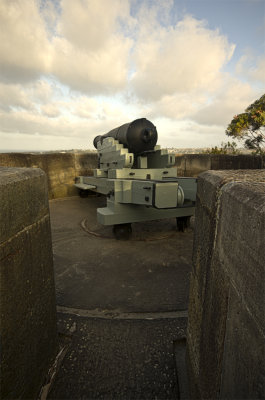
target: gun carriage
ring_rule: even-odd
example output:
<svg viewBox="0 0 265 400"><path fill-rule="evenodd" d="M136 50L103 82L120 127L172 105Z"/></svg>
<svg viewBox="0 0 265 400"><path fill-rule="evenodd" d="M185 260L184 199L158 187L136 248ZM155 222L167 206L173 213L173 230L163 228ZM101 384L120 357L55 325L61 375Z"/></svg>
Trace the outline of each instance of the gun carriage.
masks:
<svg viewBox="0 0 265 400"><path fill-rule="evenodd" d="M149 120L142 118L123 125L103 135L95 137L94 145L98 152L98 168L94 170L94 176L80 176L76 178L75 186L79 189L81 196L91 191L107 195L107 206L96 210L98 222L104 225L113 225L113 231L116 238L128 238L132 232L131 223L136 222L176 217L178 229L182 231L188 226L190 217L194 214L197 184L196 178L178 177L175 165L175 156L156 144L158 136L156 128Z"/></svg>

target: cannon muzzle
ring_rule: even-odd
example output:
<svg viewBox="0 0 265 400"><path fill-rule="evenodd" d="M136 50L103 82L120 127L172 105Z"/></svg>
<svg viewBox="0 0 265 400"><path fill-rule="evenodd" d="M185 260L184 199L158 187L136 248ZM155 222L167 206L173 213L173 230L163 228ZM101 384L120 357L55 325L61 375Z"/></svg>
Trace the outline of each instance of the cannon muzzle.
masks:
<svg viewBox="0 0 265 400"><path fill-rule="evenodd" d="M141 118L125 124L119 127L114 129L107 133L103 135L96 136L93 143L96 149L99 141L102 143L103 139L108 137L112 137L117 140L127 148L130 153L139 154L148 151L153 150L157 142L158 137L156 128L151 121L144 118Z"/></svg>

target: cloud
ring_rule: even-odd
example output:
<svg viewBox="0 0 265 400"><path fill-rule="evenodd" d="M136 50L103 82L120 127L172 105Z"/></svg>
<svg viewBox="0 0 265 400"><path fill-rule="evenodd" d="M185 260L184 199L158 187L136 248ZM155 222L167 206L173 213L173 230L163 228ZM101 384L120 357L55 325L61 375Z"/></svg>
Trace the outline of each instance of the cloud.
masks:
<svg viewBox="0 0 265 400"><path fill-rule="evenodd" d="M257 81L259 81L263 83L265 83L265 57L261 57L260 59L259 57L257 64L250 72L250 77Z"/></svg>
<svg viewBox="0 0 265 400"><path fill-rule="evenodd" d="M0 113L1 125L1 131L8 133L34 134L45 135L63 136L74 137L78 136L82 137L87 135L87 124L84 122L73 122L70 117L66 117L62 115L55 117L49 115L49 119L44 107L44 113L29 112L25 110L18 110L14 113Z"/></svg>
<svg viewBox="0 0 265 400"><path fill-rule="evenodd" d="M226 140L225 133L223 127L216 125L211 125L211 126L189 120L174 120L170 118L161 118L159 117L152 120L158 131L158 143L163 147L171 147L175 148L190 147L190 148L197 147L210 147L217 144L220 145L222 141Z"/></svg>
<svg viewBox="0 0 265 400"><path fill-rule="evenodd" d="M129 54L132 44L132 40L122 34L120 25L122 21L130 24L132 20L129 13L129 2L125 0L112 0L111 3L107 0L75 1L64 0L61 2L62 12L57 28L58 35L53 38L53 52L52 73L63 83L78 91L85 93L111 93L123 89L127 82L127 74L129 66Z"/></svg>
<svg viewBox="0 0 265 400"><path fill-rule="evenodd" d="M263 56L259 57L255 57L252 51L248 51L244 54L243 54L237 63L236 67L236 71L237 73L245 78L249 79L252 81L257 82L263 84L265 83L265 57Z"/></svg>
<svg viewBox="0 0 265 400"><path fill-rule="evenodd" d="M73 44L73 46L83 50L94 51L97 53L99 49L105 50L109 43L109 38L114 35L118 35L119 31L119 19L130 19L130 6L128 0L111 0L111 5L109 0L74 0L61 0L61 14L57 29L60 36L64 37L68 41Z"/></svg>
<svg viewBox="0 0 265 400"><path fill-rule="evenodd" d="M46 104L53 100L54 97L62 97L62 92L56 83L54 83L50 80L48 81L44 79L40 79L31 83L26 86L24 85L20 87L23 87L25 91L32 100L33 101L38 104Z"/></svg>
<svg viewBox="0 0 265 400"><path fill-rule="evenodd" d="M150 106L150 118L157 116L170 118L176 120L180 120L188 118L204 105L207 103L208 97L205 93L198 92L194 91L193 93L176 93L172 95L165 95L161 97L158 101L154 101Z"/></svg>
<svg viewBox="0 0 265 400"><path fill-rule="evenodd" d="M127 82L127 73L128 67L127 60L127 56L130 49L130 40L121 40L113 37L108 40L108 46L103 50L91 52L87 51L85 52L73 46L74 45L63 38L54 38L54 53L52 69L53 74L64 84L75 90L85 93L97 94L102 93L112 93L116 91L124 89Z"/></svg>
<svg viewBox="0 0 265 400"><path fill-rule="evenodd" d="M91 149L93 137L133 119L144 117L151 119L157 125L162 145L182 146L189 142L198 145L223 135L225 127L235 113L243 111L258 95L259 91L243 80L263 81L265 64L264 57L257 60L247 54L238 63L236 73L241 76L242 80L233 77L233 72L224 72L224 68L233 57L235 45L217 30L210 29L206 22L187 15L181 19L176 17L176 3L172 0L139 1L135 0L0 0L0 114L2 137L33 137L36 144L40 138L55 138L51 143L60 143L59 138L65 138L64 143L81 143Z"/></svg>
<svg viewBox="0 0 265 400"><path fill-rule="evenodd" d="M37 6L37 2L30 0L25 1L21 0L1 0L0 5L0 76L2 81L15 83L20 82L26 82L38 78L41 74L46 73L50 70L51 54L51 46L48 40L44 22L40 14Z"/></svg>
<svg viewBox="0 0 265 400"><path fill-rule="evenodd" d="M121 34L120 21L130 22L129 9L129 3L125 0L112 0L111 5L108 0L75 1L61 0L61 12L55 9L50 0L41 11L38 6L38 2L33 0L24 1L20 0L3 0L0 4L0 50L1 54L0 67L0 76L3 81L15 83L28 82L39 78L43 75L54 76L63 83L76 90L93 93L107 93L124 88L127 82L128 56L133 41Z"/></svg>
<svg viewBox="0 0 265 400"><path fill-rule="evenodd" d="M220 81L220 69L232 57L234 46L228 43L227 39L216 31L207 28L206 23L188 16L173 26L165 25L172 8L172 1L158 2L151 3L151 7L145 4L139 7L135 17L130 16L130 4L128 0L112 0L111 7L109 0L62 0L56 10L55 2L47 1L41 11L37 1L29 0L25 2L18 0L13 1L3 0L0 5L1 59L0 63L2 80L13 82L24 82L36 79L44 75L53 76L69 87L84 93L99 94L108 94L125 89L133 67L134 72L131 78L131 89L139 97L143 99L157 100L164 96L216 87Z"/></svg>
<svg viewBox="0 0 265 400"><path fill-rule="evenodd" d="M22 84L0 83L0 109L11 112L12 110L21 109L37 113L38 107L44 105L48 107L57 97L61 97L61 92L59 87L45 80L37 80L39 81L30 82Z"/></svg>
<svg viewBox="0 0 265 400"><path fill-rule="evenodd" d="M59 150L76 149L87 149L90 147L86 137L82 137L76 136L75 138L62 135L58 135L54 136L52 133L44 135L40 135L37 133L31 134L11 133L13 134L0 132L1 151L16 151L20 152L43 151Z"/></svg>
<svg viewBox="0 0 265 400"><path fill-rule="evenodd" d="M9 82L25 82L36 79L44 75L53 76L72 89L91 94L108 94L125 89L133 67L134 73L131 79L131 88L139 98L156 100L166 95L170 96L178 92L185 92L217 86L220 69L231 58L234 46L228 43L227 39L216 31L208 29L205 23L188 16L174 26L166 25L172 6L172 1L154 2L151 6L141 5L134 18L130 14L130 4L128 0L111 0L111 6L109 0L62 0L56 10L55 2L47 1L41 10L38 6L38 2L31 0L24 2L20 0L11 1L3 0L0 6L0 27L1 39L0 43L1 59L0 64L2 80Z"/></svg>
<svg viewBox="0 0 265 400"><path fill-rule="evenodd" d="M249 83L244 83L235 78L228 76L222 87L211 100L210 104L205 104L200 107L197 112L190 115L193 120L201 124L210 125L219 125L224 127L225 129L232 119L234 115L244 111L261 93L251 87Z"/></svg>
<svg viewBox="0 0 265 400"><path fill-rule="evenodd" d="M22 85L14 84L6 84L0 83L0 110L2 110L6 112L10 112L13 108L21 108L30 110L34 109L34 104L30 100L21 86Z"/></svg>
<svg viewBox="0 0 265 400"><path fill-rule="evenodd" d="M39 81L25 85L14 85L0 84L0 115L1 127L0 131L7 133L33 134L48 135L71 137L75 140L78 136L88 138L87 147L92 147L93 138L98 134L102 134L110 130L112 126L117 126L129 118L135 119L129 106L121 104L119 99L102 97L87 98L89 97L72 92L68 96L64 94L65 88L54 82L48 82L44 80Z"/></svg>
<svg viewBox="0 0 265 400"><path fill-rule="evenodd" d="M79 118L88 120L93 119L103 120L111 122L112 121L118 121L120 118L121 122L124 118L129 118L126 114L125 107L121 106L120 102L115 103L115 99L99 98L89 98L85 96L81 95L76 97L72 99L71 107L73 115Z"/></svg>
<svg viewBox="0 0 265 400"><path fill-rule="evenodd" d="M41 114L50 118L55 118L59 116L60 116L60 110L56 103L50 103L52 104L43 105L41 108Z"/></svg>
<svg viewBox="0 0 265 400"><path fill-rule="evenodd" d="M227 39L216 31L208 29L205 23L187 15L183 20L178 22L175 26L166 27L159 25L156 20L156 28L153 32L153 23L143 24L140 20L138 38L134 53L135 72L131 79L131 83L133 88L139 97L149 100L157 100L166 95L172 95L176 93L184 93L201 90L214 90L220 83L220 73L221 69L232 56L235 46L228 43Z"/></svg>

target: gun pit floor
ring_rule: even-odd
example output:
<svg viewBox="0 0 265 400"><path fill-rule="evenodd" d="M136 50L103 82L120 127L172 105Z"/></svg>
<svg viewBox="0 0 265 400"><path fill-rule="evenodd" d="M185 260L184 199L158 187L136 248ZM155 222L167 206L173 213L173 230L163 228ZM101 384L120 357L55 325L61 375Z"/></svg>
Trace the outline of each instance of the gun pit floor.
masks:
<svg viewBox="0 0 265 400"><path fill-rule="evenodd" d="M99 225L96 220L96 208L104 206L105 197L91 196L87 198L75 197L50 201L50 205L59 332L60 336L62 352L55 377L52 382L47 399L166 399L185 398L187 389L184 358L189 284L193 237L193 223L184 233L176 231L176 219L163 220L132 224L132 239L125 241L113 238L112 228Z"/></svg>

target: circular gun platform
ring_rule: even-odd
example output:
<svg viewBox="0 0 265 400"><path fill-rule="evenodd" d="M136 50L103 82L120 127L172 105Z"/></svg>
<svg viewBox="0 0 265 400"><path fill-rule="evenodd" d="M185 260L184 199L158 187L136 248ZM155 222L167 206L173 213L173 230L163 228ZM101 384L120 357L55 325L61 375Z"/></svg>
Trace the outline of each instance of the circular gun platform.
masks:
<svg viewBox="0 0 265 400"><path fill-rule="evenodd" d="M178 309L187 309L189 271L191 267L191 259L193 235L192 228L188 228L185 232L179 232L176 228L176 218L132 224L132 238L126 241L116 240L112 232L112 227L103 226L98 223L96 217L96 211L98 207L104 207L105 197L92 196L83 200L78 197L52 201L50 207L53 243L56 289L58 305L86 309L119 309L125 312L166 312Z"/></svg>
<svg viewBox="0 0 265 400"><path fill-rule="evenodd" d="M176 231L176 219L152 221L132 224L132 239L127 241L115 240L111 227L104 227L96 222L96 209L104 206L105 198L94 196L86 198L74 197L50 202L50 206L56 291L58 328L63 337L73 338L48 399L66 398L107 398L111 400L131 398L178 398L174 343L185 336L193 235L191 227L184 232ZM87 371L93 372L93 379L87 379L88 375Z"/></svg>
<svg viewBox="0 0 265 400"><path fill-rule="evenodd" d="M176 222L176 218L172 218L168 219L161 219L152 221L148 221L133 223L131 224L132 228L132 233L130 237L130 241L152 241L161 240L177 236L178 230ZM84 218L80 223L83 230L90 235L94 236L98 238L107 239L114 239L113 226L104 226L98 223L96 219L96 213L93 214L95 215ZM97 207L104 207L106 203L105 197L90 196L90 202L92 203L96 202ZM194 223L194 217L191 217L190 228L193 229Z"/></svg>

